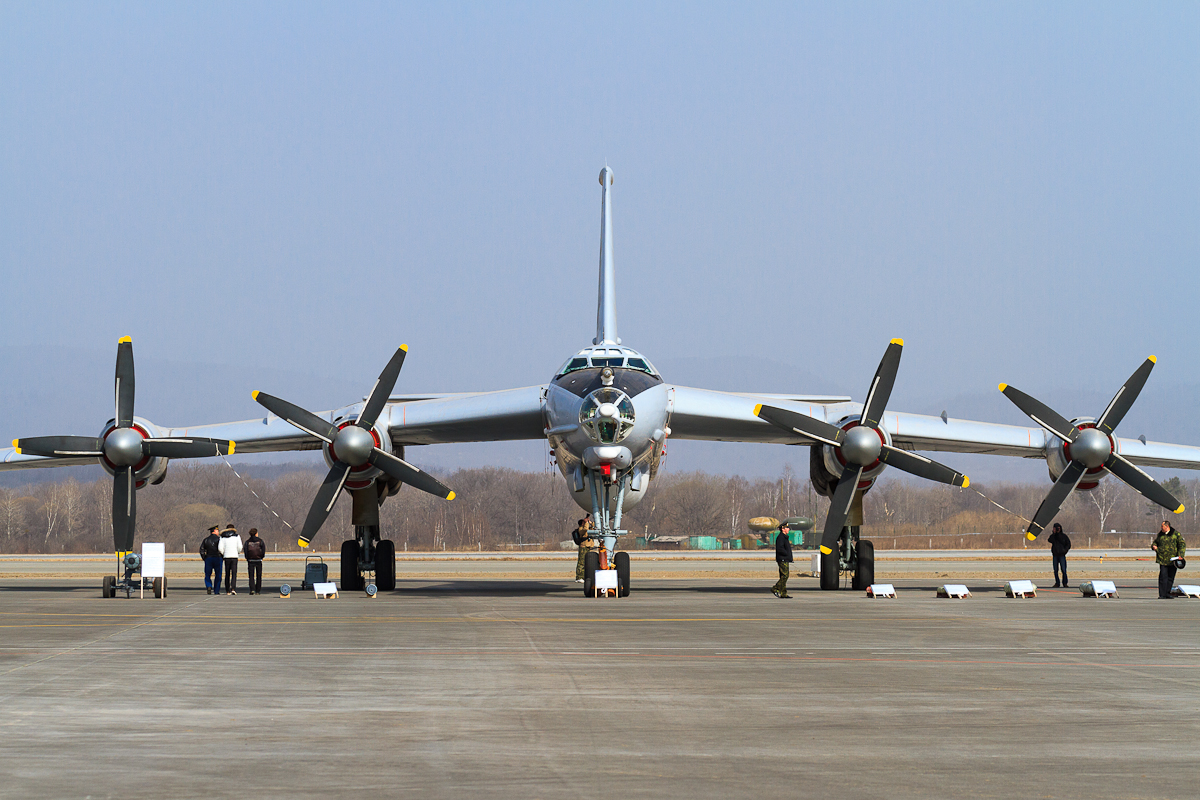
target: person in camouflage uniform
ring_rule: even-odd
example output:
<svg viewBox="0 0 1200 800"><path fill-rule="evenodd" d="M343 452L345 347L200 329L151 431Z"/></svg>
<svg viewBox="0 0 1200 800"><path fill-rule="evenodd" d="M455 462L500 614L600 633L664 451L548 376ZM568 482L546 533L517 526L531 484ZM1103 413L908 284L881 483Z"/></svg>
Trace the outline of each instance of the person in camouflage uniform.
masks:
<svg viewBox="0 0 1200 800"><path fill-rule="evenodd" d="M787 591L787 583L790 571L790 565L793 560L793 554L788 525L785 523L780 525L779 531L775 541L777 563L779 574L779 580L772 586L772 593L777 597L788 599L792 598Z"/></svg>
<svg viewBox="0 0 1200 800"><path fill-rule="evenodd" d="M1160 532L1151 545L1152 550L1156 552L1156 561L1159 566L1159 581L1158 586L1160 599L1170 599L1173 587L1177 569L1171 558L1178 557L1183 558L1186 551L1186 545L1181 534L1173 528L1170 522L1163 520Z"/></svg>
<svg viewBox="0 0 1200 800"><path fill-rule="evenodd" d="M591 516L587 515L584 519L579 520L576 527L572 533L572 538L578 547L578 552L576 572L576 583L583 583L585 571L584 566L586 553L599 545L591 533L593 526Z"/></svg>

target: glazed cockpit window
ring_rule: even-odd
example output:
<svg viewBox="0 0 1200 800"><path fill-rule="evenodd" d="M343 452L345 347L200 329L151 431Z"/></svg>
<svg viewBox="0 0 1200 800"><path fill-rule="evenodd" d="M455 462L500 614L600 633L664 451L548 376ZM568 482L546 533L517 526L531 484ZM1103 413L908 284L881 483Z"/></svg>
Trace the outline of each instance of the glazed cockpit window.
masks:
<svg viewBox="0 0 1200 800"><path fill-rule="evenodd" d="M562 369L559 374L561 376L577 370L589 368L588 359L585 357L574 357L568 361L566 365Z"/></svg>
<svg viewBox="0 0 1200 800"><path fill-rule="evenodd" d="M580 423L591 438L602 444L615 444L627 437L634 427L635 415L633 403L625 393L612 387L603 387L589 394L583 401L580 412Z"/></svg>
<svg viewBox="0 0 1200 800"><path fill-rule="evenodd" d="M629 358L627 362L628 368L645 372L652 375L656 374L653 369L645 359L639 358Z"/></svg>
<svg viewBox="0 0 1200 800"><path fill-rule="evenodd" d="M593 356L591 359L591 363L592 367L622 367L624 363L624 357L599 357Z"/></svg>

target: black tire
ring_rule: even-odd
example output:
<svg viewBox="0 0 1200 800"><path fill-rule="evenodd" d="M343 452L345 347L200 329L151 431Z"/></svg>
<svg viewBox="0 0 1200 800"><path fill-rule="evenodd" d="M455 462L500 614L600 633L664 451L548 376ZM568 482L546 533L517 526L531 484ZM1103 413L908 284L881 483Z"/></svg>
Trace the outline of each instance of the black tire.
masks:
<svg viewBox="0 0 1200 800"><path fill-rule="evenodd" d="M378 591L394 591L396 587L396 566L394 542L390 540L382 540L376 545L375 562L375 583Z"/></svg>
<svg viewBox="0 0 1200 800"><path fill-rule="evenodd" d="M594 550L590 550L585 554L584 565L584 576L583 593L585 597L590 597L594 595L595 585L595 574L599 567L599 554Z"/></svg>
<svg viewBox="0 0 1200 800"><path fill-rule="evenodd" d="M165 587L164 583L165 579L161 577L157 577L152 580L153 596L156 598L161 598L165 596Z"/></svg>
<svg viewBox="0 0 1200 800"><path fill-rule="evenodd" d="M838 551L835 550L828 554L820 552L820 588L823 590L838 590L840 581L839 566L840 557Z"/></svg>
<svg viewBox="0 0 1200 800"><path fill-rule="evenodd" d="M852 588L857 591L864 591L875 582L874 577L874 559L873 542L866 540L860 540L857 549L857 562L852 581Z"/></svg>
<svg viewBox="0 0 1200 800"><path fill-rule="evenodd" d="M106 599L115 597L115 580L114 576L104 576L102 583L102 598Z"/></svg>
<svg viewBox="0 0 1200 800"><path fill-rule="evenodd" d="M340 590L345 591L360 591L364 588L362 575L359 571L360 549L357 540L346 540L342 543L340 560L341 580Z"/></svg>
<svg viewBox="0 0 1200 800"><path fill-rule="evenodd" d="M614 561L618 579L618 597L628 597L630 592L630 558L627 552L622 551L615 554Z"/></svg>

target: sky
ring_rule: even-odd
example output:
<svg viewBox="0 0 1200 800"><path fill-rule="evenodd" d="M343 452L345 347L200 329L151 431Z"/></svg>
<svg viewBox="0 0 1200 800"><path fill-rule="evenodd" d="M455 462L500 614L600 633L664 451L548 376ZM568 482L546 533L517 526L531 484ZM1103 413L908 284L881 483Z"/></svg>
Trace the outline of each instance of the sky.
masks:
<svg viewBox="0 0 1200 800"><path fill-rule="evenodd" d="M1084 396L1102 404L1149 353L1160 358L1149 388L1194 409L1200 386L1195 310L1200 281L1200 5L1181 3L454 4L250 3L3 4L0 8L0 277L4 289L3 408L16 436L98 430L111 406L110 377L117 338L132 335L139 365L139 413L169 426L255 417L255 377L277 380L303 406L325 409L360 399L400 342L411 348L397 391L472 391L540 384L594 335L601 165L614 168L613 221L621 338L653 359L668 381L732 390L862 394L890 338L907 341L891 409L989 413L992 421L1023 424L1024 416L991 400L1002 380L1054 404ZM1135 411L1128 422L1154 438L1200 445L1200 428ZM741 471L774 468L769 447L730 457ZM483 461L509 458L494 446L475 450ZM1101 410L1061 408L1068 417Z"/></svg>

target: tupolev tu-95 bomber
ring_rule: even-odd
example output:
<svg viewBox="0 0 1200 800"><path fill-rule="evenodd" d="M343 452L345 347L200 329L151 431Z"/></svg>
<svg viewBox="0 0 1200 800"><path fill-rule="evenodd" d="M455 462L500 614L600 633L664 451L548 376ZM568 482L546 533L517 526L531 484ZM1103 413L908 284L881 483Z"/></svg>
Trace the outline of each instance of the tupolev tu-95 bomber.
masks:
<svg viewBox="0 0 1200 800"><path fill-rule="evenodd" d="M873 546L860 536L863 497L888 467L941 483L967 487L969 478L919 452L944 451L1045 459L1053 485L1025 531L1031 541L1049 524L1071 492L1092 490L1110 473L1152 501L1178 514L1184 506L1139 467L1200 468L1200 447L1116 437L1115 431L1156 365L1153 355L1140 365L1098 417L1067 418L1006 383L999 389L1037 425L1018 426L922 415L886 410L904 348L901 338L889 342L862 403L836 396L721 392L669 384L645 355L625 345L618 335L611 207L613 172L607 165L601 170L601 232L597 326L593 342L569 357L547 384L492 392L395 394L394 389L408 349L401 344L363 401L319 414L265 392L252 393L266 415L239 422L164 428L134 414L134 364L132 343L125 337L117 345L114 415L95 436L44 436L14 440L12 450L0 451L0 470L99 463L113 478L113 533L118 562L134 546L137 490L164 481L170 459L320 449L329 469L305 520L298 544L308 547L344 491L350 495L354 533L341 547L341 588L361 588L369 572L380 590L395 589L395 546L380 528L379 506L406 484L452 501L455 492L406 459L406 448L431 444L546 439L574 502L593 515L603 546L587 556L584 594L591 595L597 569L615 569L621 597L630 593L630 557L616 548L624 514L642 500L656 477L667 438L809 446L811 483L831 503L820 543L821 589L838 589L842 573L849 573L855 589L874 582Z"/></svg>

